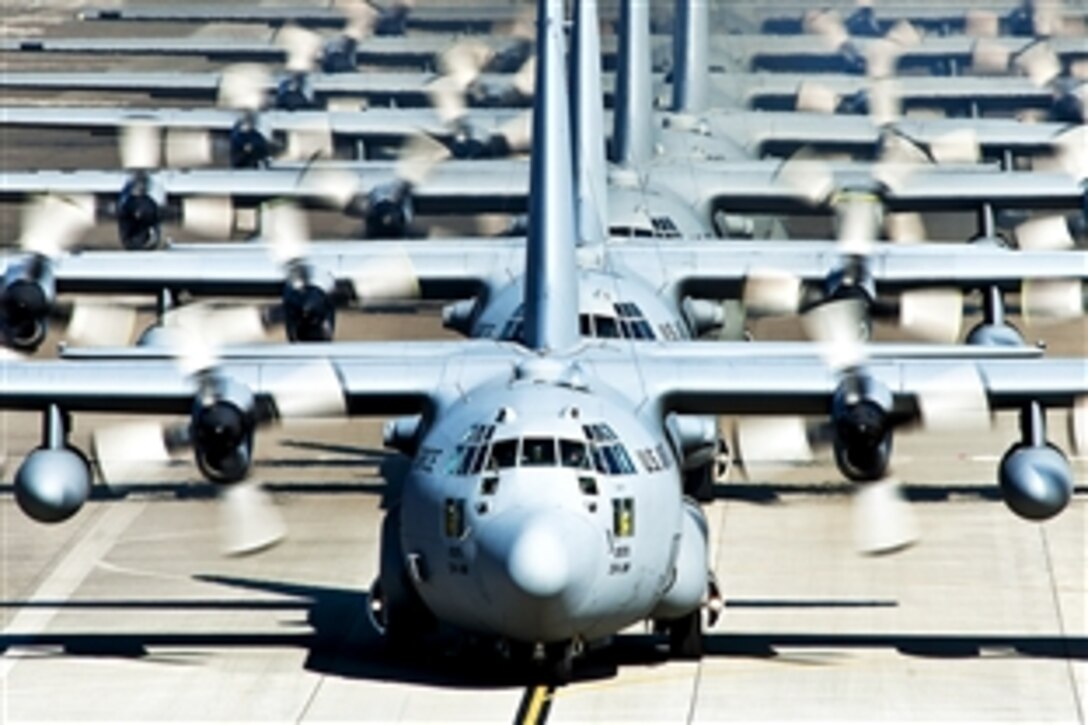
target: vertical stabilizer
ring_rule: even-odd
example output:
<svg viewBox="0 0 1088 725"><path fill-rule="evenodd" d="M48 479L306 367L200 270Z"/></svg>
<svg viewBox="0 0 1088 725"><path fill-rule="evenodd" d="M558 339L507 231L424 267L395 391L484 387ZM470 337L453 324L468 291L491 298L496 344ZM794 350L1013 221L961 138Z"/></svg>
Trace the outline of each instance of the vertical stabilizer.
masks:
<svg viewBox="0 0 1088 725"><path fill-rule="evenodd" d="M612 161L624 167L640 169L650 161L653 145L653 110L648 0L620 0L620 50L618 61L612 154Z"/></svg>
<svg viewBox="0 0 1088 725"><path fill-rule="evenodd" d="M572 129L575 140L574 171L577 185L576 200L578 219L578 240L580 244L592 245L605 243L607 236L607 224L605 218L608 208L604 129L603 99L600 81L601 75L599 18L596 0L576 0L575 25L572 40L571 84L573 92L572 117Z"/></svg>
<svg viewBox="0 0 1088 725"><path fill-rule="evenodd" d="M676 0L673 54L673 112L689 114L698 114L706 111L708 76L709 13L708 0Z"/></svg>
<svg viewBox="0 0 1088 725"><path fill-rule="evenodd" d="M578 294L575 243L576 235L569 105L565 64L563 0L538 0L537 53L530 175L529 221L524 312L524 344L537 351L564 349L578 343Z"/></svg>

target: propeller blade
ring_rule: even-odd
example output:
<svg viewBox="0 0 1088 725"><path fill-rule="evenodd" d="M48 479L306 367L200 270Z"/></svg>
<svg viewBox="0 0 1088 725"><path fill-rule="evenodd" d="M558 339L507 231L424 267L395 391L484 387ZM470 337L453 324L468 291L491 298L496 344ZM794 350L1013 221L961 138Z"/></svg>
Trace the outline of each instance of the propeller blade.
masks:
<svg viewBox="0 0 1088 725"><path fill-rule="evenodd" d="M346 20L345 34L358 41L371 36L379 16L378 11L364 0L355 0L351 2L339 6Z"/></svg>
<svg viewBox="0 0 1088 725"><path fill-rule="evenodd" d="M909 21L905 19L899 19L888 31L884 37L905 49L917 46L922 42L923 34Z"/></svg>
<svg viewBox="0 0 1088 725"><path fill-rule="evenodd" d="M92 451L103 479L108 484L122 484L153 479L170 461L170 455L166 447L163 426L157 422L136 421L100 428L92 436Z"/></svg>
<svg viewBox="0 0 1088 725"><path fill-rule="evenodd" d="M531 138L532 126L530 113L522 113L498 127L497 134L503 138L510 153L527 153L531 147Z"/></svg>
<svg viewBox="0 0 1088 725"><path fill-rule="evenodd" d="M210 165L213 159L212 141L209 133L205 131L182 129L168 129L166 133L165 152L167 166L175 168L187 168Z"/></svg>
<svg viewBox="0 0 1088 725"><path fill-rule="evenodd" d="M1070 411L1069 423L1071 447L1074 453L1082 455L1088 451L1088 397L1078 397Z"/></svg>
<svg viewBox="0 0 1088 725"><path fill-rule="evenodd" d="M922 215L916 212L894 212L885 214L884 221L885 234L890 241L897 243L918 243L927 240L927 234Z"/></svg>
<svg viewBox="0 0 1088 725"><path fill-rule="evenodd" d="M463 90L476 80L484 67L489 61L493 55L493 51L485 44L477 40L467 40L456 44L442 53L439 58L439 69L442 74L452 80L457 86Z"/></svg>
<svg viewBox="0 0 1088 725"><path fill-rule="evenodd" d="M985 387L977 370L973 365L965 364L952 367L921 382L917 401L922 424L927 430L944 431L983 431L991 428L991 415Z"/></svg>
<svg viewBox="0 0 1088 725"><path fill-rule="evenodd" d="M23 208L21 226L22 231L17 245L23 250L52 258L72 246L95 222L95 204L93 196L65 196L47 195L37 198Z"/></svg>
<svg viewBox="0 0 1088 725"><path fill-rule="evenodd" d="M354 202L359 195L360 179L358 173L340 168L332 168L313 166L306 170L302 178L301 184L307 195L319 199L333 208L344 210L348 209Z"/></svg>
<svg viewBox="0 0 1088 725"><path fill-rule="evenodd" d="M953 343L958 340L962 324L963 296L959 289L925 289L904 292L899 298L900 327L913 336L935 342Z"/></svg>
<svg viewBox="0 0 1088 725"><path fill-rule="evenodd" d="M288 71L306 73L312 71L323 48L323 39L316 34L293 24L287 24L277 34L277 41L287 54L286 67Z"/></svg>
<svg viewBox="0 0 1088 725"><path fill-rule="evenodd" d="M970 36L981 38L989 38L996 37L999 32L999 20L996 14L990 11L975 9L969 9L965 16L965 33Z"/></svg>
<svg viewBox="0 0 1088 725"><path fill-rule="evenodd" d="M749 480L760 478L788 466L813 461L813 453L808 441L806 426L802 418L791 416L745 416L738 419L735 429L735 449L738 454L740 466Z"/></svg>
<svg viewBox="0 0 1088 725"><path fill-rule="evenodd" d="M902 115L899 83L894 78L873 78L869 84L869 118L876 126L884 126L898 120Z"/></svg>
<svg viewBox="0 0 1088 725"><path fill-rule="evenodd" d="M767 269L758 269L748 273L743 292L743 303L749 314L762 315L788 315L795 314L799 308L801 297L801 279L795 276L779 270Z"/></svg>
<svg viewBox="0 0 1088 725"><path fill-rule="evenodd" d="M839 252L844 255L857 256L866 256L871 253L873 244L881 224L881 206L875 199L859 196L850 196L844 201L836 205L838 228L837 236Z"/></svg>
<svg viewBox="0 0 1088 725"><path fill-rule="evenodd" d="M795 107L797 111L830 114L835 113L840 101L839 95L825 85L814 81L805 81L800 84L796 96Z"/></svg>
<svg viewBox="0 0 1088 725"><path fill-rule="evenodd" d="M1018 247L1022 250L1038 251L1043 250L1062 250L1074 248L1074 242L1066 218L1062 215L1048 215L1023 222L1014 228L1014 234Z"/></svg>
<svg viewBox="0 0 1088 725"><path fill-rule="evenodd" d="M268 494L258 482L242 482L225 487L220 494L220 517L223 548L226 555L239 556L254 553L273 546L286 538L286 529L282 517Z"/></svg>
<svg viewBox="0 0 1088 725"><path fill-rule="evenodd" d="M1060 280L1048 280L1028 279L1023 282L1021 290L1021 303L1022 313L1029 323L1074 319L1081 316L1084 311L1082 284L1079 279Z"/></svg>
<svg viewBox="0 0 1088 725"><path fill-rule="evenodd" d="M70 341L81 346L125 346L129 344L136 322L136 310L131 307L106 303L100 300L81 298L75 301L67 328L67 336Z"/></svg>
<svg viewBox="0 0 1088 725"><path fill-rule="evenodd" d="M979 75L1003 75L1009 71L1011 60L1011 54L1007 47L997 42L986 38L982 38L973 45L971 60L971 67L974 74Z"/></svg>
<svg viewBox="0 0 1088 725"><path fill-rule="evenodd" d="M356 298L364 303L379 300L393 300L419 298L420 294L419 280L410 258L406 254L369 260L353 273L351 279L352 290Z"/></svg>
<svg viewBox="0 0 1088 725"><path fill-rule="evenodd" d="M781 164L774 177L791 191L815 206L828 200L835 189L833 176L827 163L815 156L811 150L801 149Z"/></svg>
<svg viewBox="0 0 1088 725"><path fill-rule="evenodd" d="M266 68L256 64L236 64L226 68L221 75L218 92L217 105L231 109L256 111L261 109L265 104L266 93L271 83L271 78Z"/></svg>
<svg viewBox="0 0 1088 725"><path fill-rule="evenodd" d="M331 128L328 123L327 118L323 116L321 120L310 121L305 127L294 128L287 133L287 145L283 155L284 160L307 162L318 158L327 159L333 157L333 140Z"/></svg>
<svg viewBox="0 0 1088 725"><path fill-rule="evenodd" d="M536 72L535 74L536 56L530 56L522 65L520 69L514 75L511 81L513 88L522 96L528 98L534 95Z"/></svg>
<svg viewBox="0 0 1088 725"><path fill-rule="evenodd" d="M865 353L863 344L867 328L864 302L854 297L827 302L819 305L801 317L802 326L809 338L819 343L820 353L832 370L839 371L855 367L864 361Z"/></svg>
<svg viewBox="0 0 1088 725"><path fill-rule="evenodd" d="M160 167L161 157L161 131L158 126L150 123L134 123L123 126L119 142L119 150L122 167L126 169L154 169Z"/></svg>
<svg viewBox="0 0 1088 725"><path fill-rule="evenodd" d="M232 202L229 197L187 197L182 200L182 222L186 228L202 236L215 239L229 239L234 226L234 211Z"/></svg>
<svg viewBox="0 0 1088 725"><path fill-rule="evenodd" d="M273 259L281 264L305 257L309 242L309 233L306 215L293 204L281 202L264 205L261 210L261 231Z"/></svg>
<svg viewBox="0 0 1088 725"><path fill-rule="evenodd" d="M979 144L977 132L971 128L964 128L944 133L930 142L930 154L935 162L939 164L970 164L977 163L981 157L981 149Z"/></svg>
<svg viewBox="0 0 1088 725"><path fill-rule="evenodd" d="M193 303L185 306L171 309L162 316L162 325L166 334L164 338L182 373L190 375L214 368L218 363L218 350L225 345L259 341L265 336L265 325L259 310L255 307L240 306L221 308L214 308L206 303Z"/></svg>
<svg viewBox="0 0 1088 725"><path fill-rule="evenodd" d="M912 509L904 497L899 483L892 479L884 479L879 481L860 485L854 496L853 514L854 518L855 543L859 552L866 555L878 555L891 553L907 548L918 540L917 525Z"/></svg>
<svg viewBox="0 0 1088 725"><path fill-rule="evenodd" d="M1046 86L1059 76L1062 70L1061 63L1054 51L1047 43L1038 43L1031 46L1017 57L1015 63L1029 78L1033 84L1039 87Z"/></svg>
<svg viewBox="0 0 1088 725"><path fill-rule="evenodd" d="M327 360L316 360L298 366L288 375L269 380L266 387L273 402L278 418L285 421L300 419L327 418L339 418L348 415L343 390L343 385L333 365Z"/></svg>
<svg viewBox="0 0 1088 725"><path fill-rule="evenodd" d="M871 40L865 47L866 73L870 79L886 79L895 75L899 59L905 47L893 40L886 38Z"/></svg>
<svg viewBox="0 0 1088 725"><path fill-rule="evenodd" d="M410 137L403 148L396 170L397 177L411 185L416 186L422 183L439 163L450 158L451 153L448 147L426 134L418 133Z"/></svg>
<svg viewBox="0 0 1088 725"><path fill-rule="evenodd" d="M849 35L839 14L833 10L807 12L802 22L802 29L804 33L818 35L823 39L829 50L836 50L849 41Z"/></svg>

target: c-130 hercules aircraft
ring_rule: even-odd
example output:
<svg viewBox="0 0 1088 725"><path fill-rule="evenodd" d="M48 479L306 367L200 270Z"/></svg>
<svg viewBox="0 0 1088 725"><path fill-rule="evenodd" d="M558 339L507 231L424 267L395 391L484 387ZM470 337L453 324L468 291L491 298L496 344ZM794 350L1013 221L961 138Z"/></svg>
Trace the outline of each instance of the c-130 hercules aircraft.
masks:
<svg viewBox="0 0 1088 725"><path fill-rule="evenodd" d="M541 0L537 31L539 49L531 201L523 332L520 342L382 343L345 348L332 345L223 349L218 362L189 377L163 350L105 351L77 361L3 363L0 378L0 407L44 411L46 442L22 464L15 481L16 497L27 514L47 522L72 516L87 496L90 482L85 459L67 445L68 413L88 410L188 414L197 459L206 475L225 485L237 483L249 468L256 425L302 406L313 412L325 397L354 415L417 415L401 440L413 457L399 503L386 514L379 579L372 591L376 618L392 639L418 637L437 621L536 650L555 679L569 678L574 656L585 643L612 636L630 624L650 618L668 629L675 655L698 656L701 646L701 606L707 593L707 524L697 504L682 497L676 445L664 428L665 414L774 413L831 414L839 464L865 481L880 479L888 466L893 426L917 417L939 417L940 404L972 391L989 407L1022 409L1023 440L1001 462L999 477L1006 500L1016 513L1035 520L1058 514L1071 497L1071 471L1061 452L1047 443L1042 407L1071 407L1088 392L1083 360L1034 360L1025 348L962 353L916 348L900 360L883 356L878 347L843 346L854 353L847 366L835 370L818 352L748 343L634 344L616 340L583 341L578 337L573 182L563 61L562 2Z"/></svg>

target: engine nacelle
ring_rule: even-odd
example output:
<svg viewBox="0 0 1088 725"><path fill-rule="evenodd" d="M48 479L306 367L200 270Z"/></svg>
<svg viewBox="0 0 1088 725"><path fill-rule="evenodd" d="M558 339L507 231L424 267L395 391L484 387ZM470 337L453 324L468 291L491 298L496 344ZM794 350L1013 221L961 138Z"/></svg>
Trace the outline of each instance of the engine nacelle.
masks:
<svg viewBox="0 0 1088 725"><path fill-rule="evenodd" d="M397 417L388 421L383 425L383 445L398 451L408 456L414 456L423 430L423 418L419 415Z"/></svg>
<svg viewBox="0 0 1088 725"><path fill-rule="evenodd" d="M36 521L47 523L55 523L63 521L74 515L88 498L91 488L91 474L86 459L74 449L64 448L39 448L29 454L17 471L14 482L14 492L17 503L24 513Z"/></svg>
<svg viewBox="0 0 1088 725"><path fill-rule="evenodd" d="M279 82L277 86L274 100L276 108L287 111L310 110L318 109L310 78L304 73L294 73Z"/></svg>
<svg viewBox="0 0 1088 725"><path fill-rule="evenodd" d="M1005 504L1020 517L1035 521L1046 520L1060 513L1070 501L1073 490L1072 471L1067 458L1060 450L1050 444L1037 446L1018 443L1009 449L1001 460L998 471L998 482Z"/></svg>
<svg viewBox="0 0 1088 725"><path fill-rule="evenodd" d="M1048 115L1050 122L1073 124L1079 125L1085 123L1086 103L1088 103L1088 92L1075 84L1084 82L1077 80L1060 80L1054 91L1052 100Z"/></svg>
<svg viewBox="0 0 1088 725"><path fill-rule="evenodd" d="M442 323L444 328L458 332L467 336L471 334L472 327L478 315L478 300L474 298L469 298L445 305L442 310Z"/></svg>
<svg viewBox="0 0 1088 725"><path fill-rule="evenodd" d="M209 380L208 390L196 397L191 415L190 432L198 467L208 480L218 483L237 483L246 477L252 465L253 439L257 420L254 397L247 387L228 379Z"/></svg>
<svg viewBox="0 0 1088 725"><path fill-rule="evenodd" d="M2 318L4 340L9 346L22 351L35 351L44 340L48 329L48 317L56 298L55 279L49 264L43 258L33 258L10 266L4 276L3 287L0 291L0 314Z"/></svg>
<svg viewBox="0 0 1088 725"><path fill-rule="evenodd" d="M260 168L266 165L272 154L272 144L265 132L252 114L248 114L232 126L229 138L231 168Z"/></svg>
<svg viewBox="0 0 1088 725"><path fill-rule="evenodd" d="M369 192L366 217L367 235L373 238L404 238L415 214L409 186L403 182L397 183L378 187Z"/></svg>
<svg viewBox="0 0 1088 725"><path fill-rule="evenodd" d="M162 241L161 228L162 216L165 203L165 191L146 172L139 172L123 186L117 202L116 213L120 241L125 248L131 250L148 250L158 248Z"/></svg>
<svg viewBox="0 0 1088 725"><path fill-rule="evenodd" d="M840 384L832 399L831 418L833 434L833 446L836 462L841 472L848 478L855 481L875 481L883 477L890 461L892 445L892 428L890 417L892 398L886 387L870 377L861 375L851 377Z"/></svg>
<svg viewBox="0 0 1088 725"><path fill-rule="evenodd" d="M358 71L357 54L357 43L356 39L346 34L342 34L326 42L323 48L321 59L321 71L328 74L339 73L349 73Z"/></svg>
<svg viewBox="0 0 1088 725"><path fill-rule="evenodd" d="M332 288L310 279L289 280L285 285L282 298L287 336L291 342L326 342L332 340L335 332L336 312L336 304L332 297Z"/></svg>
<svg viewBox="0 0 1088 725"><path fill-rule="evenodd" d="M999 324L989 324L982 322L972 328L966 339L967 344L991 347L1018 347L1026 344L1024 339L1018 330L1010 324L1003 322Z"/></svg>

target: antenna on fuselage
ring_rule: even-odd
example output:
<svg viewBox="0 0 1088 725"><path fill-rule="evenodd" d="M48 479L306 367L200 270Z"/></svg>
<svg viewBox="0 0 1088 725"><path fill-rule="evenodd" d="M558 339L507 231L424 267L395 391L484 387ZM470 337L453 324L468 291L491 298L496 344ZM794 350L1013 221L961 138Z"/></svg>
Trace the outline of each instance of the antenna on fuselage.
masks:
<svg viewBox="0 0 1088 725"><path fill-rule="evenodd" d="M676 0L675 9L673 55L673 91L672 110L677 113L698 114L706 111L707 101L708 70L709 20L708 0Z"/></svg>
<svg viewBox="0 0 1088 725"><path fill-rule="evenodd" d="M563 0L538 0L536 73L530 169L529 216L524 313L524 345L540 352L564 349L575 345L579 339L578 316L578 279L574 240L577 234L575 213L569 104L565 67Z"/></svg>
<svg viewBox="0 0 1088 725"><path fill-rule="evenodd" d="M596 0L576 0L570 69L571 68L572 107L571 119L574 141L574 172L576 184L575 200L578 217L578 245L602 245L607 239L607 222L608 204L604 128L603 99L600 80L601 76L599 18Z"/></svg>
<svg viewBox="0 0 1088 725"><path fill-rule="evenodd" d="M648 0L622 0L620 4L620 47L615 94L614 123L611 161L626 168L641 169L651 160L653 145L653 127L652 122L653 106L650 56L649 5Z"/></svg>

